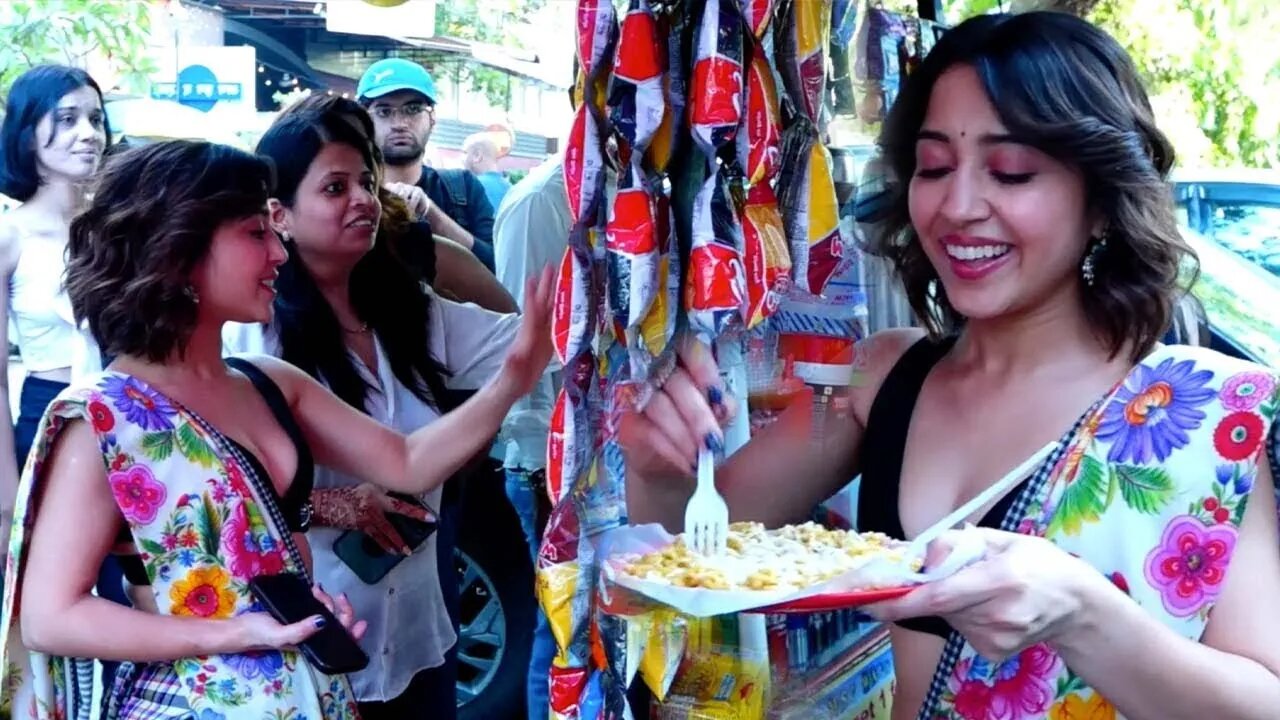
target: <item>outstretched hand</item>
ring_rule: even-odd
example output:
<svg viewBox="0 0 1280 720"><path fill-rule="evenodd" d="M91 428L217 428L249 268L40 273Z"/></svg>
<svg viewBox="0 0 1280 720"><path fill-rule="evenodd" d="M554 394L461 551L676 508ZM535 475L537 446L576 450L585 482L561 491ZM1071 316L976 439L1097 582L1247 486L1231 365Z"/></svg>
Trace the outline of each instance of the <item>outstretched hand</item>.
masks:
<svg viewBox="0 0 1280 720"><path fill-rule="evenodd" d="M551 325L556 278L553 266L548 266L537 276L526 281L523 313L517 334L507 354L497 380L501 391L513 401L532 392L551 360L553 349Z"/></svg>

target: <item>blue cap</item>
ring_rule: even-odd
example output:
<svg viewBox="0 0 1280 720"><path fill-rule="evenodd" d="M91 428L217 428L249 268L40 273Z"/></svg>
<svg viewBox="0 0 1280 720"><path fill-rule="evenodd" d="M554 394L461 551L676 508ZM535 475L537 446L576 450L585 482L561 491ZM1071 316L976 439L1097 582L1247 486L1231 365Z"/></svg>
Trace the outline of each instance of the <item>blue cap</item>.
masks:
<svg viewBox="0 0 1280 720"><path fill-rule="evenodd" d="M414 62L400 58L388 58L376 62L367 69L358 83L357 96L361 100L378 98L394 92L408 90L417 92L425 96L428 102L435 105L437 94L434 80L424 67Z"/></svg>

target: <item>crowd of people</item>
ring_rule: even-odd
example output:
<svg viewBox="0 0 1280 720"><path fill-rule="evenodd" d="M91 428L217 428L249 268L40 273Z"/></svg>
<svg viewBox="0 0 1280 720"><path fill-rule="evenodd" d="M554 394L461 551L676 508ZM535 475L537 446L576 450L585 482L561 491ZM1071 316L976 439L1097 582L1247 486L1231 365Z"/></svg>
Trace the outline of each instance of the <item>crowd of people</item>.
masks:
<svg viewBox="0 0 1280 720"><path fill-rule="evenodd" d="M461 497L478 458L498 457L532 552L538 547L550 402L559 381L549 336L554 274L571 226L559 158L510 187L496 171L497 148L484 136L467 142L467 168L447 171L424 164L438 94L428 71L404 59L375 62L360 80L356 100L316 94L283 111L250 153L206 142L177 140L113 149L101 89L82 69L36 66L13 83L0 133L0 192L22 204L0 217L1 294L25 371L16 421L0 422L0 491L7 543L0 683L14 718L449 718L456 712L458 589L452 566ZM952 576L868 609L891 625L897 681L894 718L1271 718L1280 704L1280 623L1267 608L1280 591L1274 445L1280 379L1274 371L1201 348L1161 344L1194 255L1180 237L1166 179L1175 160L1130 60L1114 38L1068 14L978 16L948 31L903 86L881 134L881 151L895 179L890 217L868 249L893 261L922 327L882 332L860 342L851 416L819 453L784 425L734 441L743 420L727 351L713 356L694 342L645 408L622 417L630 521L680 527L700 446L735 449L716 473L733 517L775 525L803 520L815 504L861 474L859 527L909 539L1050 440L1057 449L1033 476L977 515L987 557ZM363 671L327 675L296 650L326 618L279 624L250 589L256 577L296 573L370 658ZM540 616L527 688L529 717L545 717L553 642ZM435 525L435 533L407 538L400 517ZM948 552L947 536L930 547L931 560Z"/></svg>

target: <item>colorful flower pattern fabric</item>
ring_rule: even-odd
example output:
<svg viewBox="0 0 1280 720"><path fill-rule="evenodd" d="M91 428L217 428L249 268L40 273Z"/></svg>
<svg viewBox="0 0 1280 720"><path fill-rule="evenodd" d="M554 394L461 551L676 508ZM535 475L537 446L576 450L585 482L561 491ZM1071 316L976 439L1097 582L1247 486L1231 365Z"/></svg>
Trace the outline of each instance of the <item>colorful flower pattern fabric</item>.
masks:
<svg viewBox="0 0 1280 720"><path fill-rule="evenodd" d="M1084 423L1044 485L1020 517L1006 518L1005 526L1044 537L1093 565L1143 608L1182 636L1198 641L1230 571L1239 528L1280 403L1279 380L1271 371L1200 348L1172 346L1159 348L1139 364ZM981 657L962 638L953 637L935 675L933 691L918 717L922 720L1117 720L1117 709L1081 681L1047 645L1036 645L997 665Z"/></svg>
<svg viewBox="0 0 1280 720"><path fill-rule="evenodd" d="M306 574L300 555L279 519L268 479L254 477L228 442L200 418L134 377L107 372L88 384L64 392L48 409L20 486L6 577L18 579L32 519L28 504L55 437L69 420L86 419L97 434L111 490L138 548L161 614L217 620L260 610L247 585L256 575L289 572ZM187 712L172 717L224 720L277 719L351 720L359 716L346 678L331 678L316 672L295 652L263 651L179 660L153 676L169 678L162 694ZM17 582L5 586L1 647L5 648L0 685L7 705L11 700L14 719L49 720L99 714L77 705L76 694L66 690L74 661L29 652L22 646L17 617ZM125 700L121 714L124 720L141 711L146 717L171 717Z"/></svg>

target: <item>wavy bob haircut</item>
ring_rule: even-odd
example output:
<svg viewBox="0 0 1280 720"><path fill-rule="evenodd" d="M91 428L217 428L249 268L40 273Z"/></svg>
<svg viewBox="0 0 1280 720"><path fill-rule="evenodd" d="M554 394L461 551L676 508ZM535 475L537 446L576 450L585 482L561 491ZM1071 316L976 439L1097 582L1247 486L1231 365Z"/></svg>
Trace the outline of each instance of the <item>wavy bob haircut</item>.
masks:
<svg viewBox="0 0 1280 720"><path fill-rule="evenodd" d="M113 156L107 161L89 207L72 222L68 250L67 289L77 321L86 321L105 356L128 355L159 362L184 351L197 320L197 304L189 285L194 267L207 255L215 232L224 224L265 213L274 179L269 162L237 149L206 142L179 140L141 146Z"/></svg>
<svg viewBox="0 0 1280 720"><path fill-rule="evenodd" d="M892 201L883 227L872 240L871 251L891 259L903 281L910 304L932 335L955 333L965 320L952 307L911 223L908 207L909 182L916 172L915 148L935 83L946 71L960 64L974 67L1004 127L1024 143L1082 172L1089 205L1105 222L1107 242L1095 257L1094 285L1081 284L1085 314L1113 356L1129 349L1135 361L1150 350L1169 326L1183 269L1195 267L1195 254L1179 234L1167 175L1175 160L1172 146L1156 126L1151 105L1130 58L1114 39L1086 21L1064 13L1030 12L976 16L947 31L905 84L882 129L879 146L892 171Z"/></svg>

